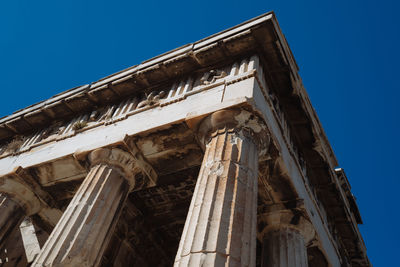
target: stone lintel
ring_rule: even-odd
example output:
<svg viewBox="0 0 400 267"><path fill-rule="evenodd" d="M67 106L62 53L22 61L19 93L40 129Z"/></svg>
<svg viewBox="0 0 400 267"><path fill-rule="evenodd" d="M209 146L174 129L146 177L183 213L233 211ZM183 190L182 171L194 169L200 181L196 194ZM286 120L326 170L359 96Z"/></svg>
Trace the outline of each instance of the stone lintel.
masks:
<svg viewBox="0 0 400 267"><path fill-rule="evenodd" d="M189 44L156 57L131 68L124 70L93 83L77 87L25 109L15 112L15 113L0 120L0 127L8 125L7 131L1 132L0 139L7 138L13 134L20 134L35 127L41 121L40 125L43 125L43 119L47 123L54 120L56 116L63 116L70 115L71 111L77 113L87 109L88 105L94 106L102 103L101 99L90 97L91 93L97 90L110 91L117 95L117 98L123 99L132 89L128 87L135 87L135 91L155 86L160 83L191 72L197 69L202 69L218 62L229 60L230 62L233 55L248 54L249 51L257 45L255 34L249 29L260 27L267 29L271 27L280 34L280 29L274 27L273 22L277 23L273 12L269 12L230 29L199 41L193 44ZM21 128L14 127L15 120L20 121L25 117L29 119L29 124ZM212 53L215 48L215 44L223 44L221 48L225 50L225 53ZM87 105L74 105L69 108L65 103L73 102L77 99ZM262 38L267 39L272 37L264 34L258 34ZM46 115L40 116L42 114L55 114L50 118ZM297 71L297 66L293 65L293 72ZM154 74L157 74L157 79L153 79ZM221 55L230 55L228 57ZM41 120L37 120L38 116Z"/></svg>
<svg viewBox="0 0 400 267"><path fill-rule="evenodd" d="M208 69L222 63L256 50L260 52L260 58L267 67L265 76L269 78L268 84L273 85L271 91L275 92L282 111L281 115L287 117L291 123L293 138L301 144L300 149L304 154L306 162L311 163L307 172L310 184L317 187L319 182L323 180L328 180L335 183L331 168L337 165L336 159L302 85L297 72L298 68L283 35L273 14L269 13L195 43L177 49L129 69L110 76L92 84L72 89L64 93L0 120L0 140L6 141L15 134L25 134L43 125L36 122L49 124L59 116L71 116L75 113L81 113L90 106L81 104L86 103L96 106L104 105L105 97L89 97L96 90L117 95L115 101L123 99L126 95L156 87L163 83L169 82L174 78L197 70ZM356 223L352 222L350 231L354 239L359 240L355 246L350 245L347 249L353 251L357 248L365 249L360 246L362 240L358 232ZM18 157L10 154L10 161L3 161L0 169L5 169L13 163L25 157ZM321 190L315 196L325 207L329 207L328 201L324 199L324 195L329 191ZM341 215L333 209L327 208L328 218L334 218ZM346 202L339 191L330 194L338 196L338 202ZM339 235L344 239L347 235L347 231L340 231ZM65 142L66 146L75 147L77 142L75 138L75 145L70 146L72 142ZM27 166L30 162L18 163L18 165ZM46 155L47 150L43 148L41 156ZM268 60L268 58L277 58L276 62ZM47 149L52 149L50 144ZM356 258L357 254L351 256ZM103 131L102 135L107 136Z"/></svg>

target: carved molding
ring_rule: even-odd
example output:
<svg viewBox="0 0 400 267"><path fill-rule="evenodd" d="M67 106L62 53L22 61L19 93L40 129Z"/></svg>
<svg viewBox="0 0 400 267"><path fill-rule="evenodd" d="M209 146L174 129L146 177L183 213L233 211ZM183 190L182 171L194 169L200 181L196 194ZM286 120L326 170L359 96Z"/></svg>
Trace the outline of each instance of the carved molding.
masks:
<svg viewBox="0 0 400 267"><path fill-rule="evenodd" d="M282 228L290 228L300 232L304 239L306 244L313 242L316 238L316 233L313 225L310 221L306 214L304 206L302 200L298 200L294 202L281 203L270 205L265 208L264 212L258 215L258 219L259 231L258 237L261 241L265 235L269 232Z"/></svg>
<svg viewBox="0 0 400 267"><path fill-rule="evenodd" d="M141 108L155 105L159 103L161 99L162 99L166 96L166 92L165 91L155 92L157 91L152 91L150 94L146 95L145 94L145 99L138 103L137 108Z"/></svg>
<svg viewBox="0 0 400 267"><path fill-rule="evenodd" d="M132 190L135 186L135 176L142 171L139 168L135 159L130 153L117 148L98 148L89 153L88 158L90 165L93 166L100 164L103 164L114 167L121 171L124 177L129 183Z"/></svg>
<svg viewBox="0 0 400 267"><path fill-rule="evenodd" d="M102 125L106 125L117 122L135 114L155 107L168 105L183 100L189 96L224 84L231 84L249 78L256 76L256 69L258 66L258 56L244 59L240 62L236 62L223 68L210 70L198 75L194 75L178 81L166 88L158 88L148 93L140 92L136 95L125 100L119 103L99 108L65 122L59 121L44 129L39 130L30 136L17 136L9 142L0 145L0 158L12 155L20 154L33 148L53 141L65 139L80 133Z"/></svg>
<svg viewBox="0 0 400 267"><path fill-rule="evenodd" d="M223 110L215 112L208 116L199 123L197 131L200 142L204 147L209 142L210 138L222 131L234 131L240 134L248 136L257 146L259 151L259 155L262 156L266 154L271 141L270 131L264 121L256 114L243 109L231 109L227 110Z"/></svg>
<svg viewBox="0 0 400 267"><path fill-rule="evenodd" d="M223 78L227 76L226 72L223 70L210 70L209 72L205 72L201 78L200 80L201 84L207 85L210 84L214 83L217 79L219 79Z"/></svg>

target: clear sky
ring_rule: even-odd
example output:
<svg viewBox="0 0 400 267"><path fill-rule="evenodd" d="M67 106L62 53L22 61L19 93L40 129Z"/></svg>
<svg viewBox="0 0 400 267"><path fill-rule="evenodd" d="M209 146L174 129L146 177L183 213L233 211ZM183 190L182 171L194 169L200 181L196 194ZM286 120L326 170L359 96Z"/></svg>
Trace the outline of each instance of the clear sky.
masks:
<svg viewBox="0 0 400 267"><path fill-rule="evenodd" d="M400 23L398 17L399 1L350 1L335 0L329 1L251 1L150 1L44 1L15 0L0 2L0 116L4 116L70 88L91 82L187 43L195 41L271 10L275 11L279 22L297 61L303 81L339 161L340 167L345 169L358 203L364 222L360 227L367 247L369 257L374 266L397 266L400 248L399 206L397 198L400 194L398 173L399 161L399 104L400 94L399 77Z"/></svg>

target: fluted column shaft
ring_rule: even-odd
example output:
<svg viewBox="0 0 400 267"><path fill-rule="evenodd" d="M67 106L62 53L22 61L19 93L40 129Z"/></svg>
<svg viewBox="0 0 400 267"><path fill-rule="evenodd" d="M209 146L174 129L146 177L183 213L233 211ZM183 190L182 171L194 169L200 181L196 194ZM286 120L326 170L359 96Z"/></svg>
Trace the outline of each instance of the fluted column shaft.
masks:
<svg viewBox="0 0 400 267"><path fill-rule="evenodd" d="M3 243L7 237L19 224L23 218L23 210L18 204L8 197L3 193L0 193L0 248Z"/></svg>
<svg viewBox="0 0 400 267"><path fill-rule="evenodd" d="M255 266L256 238L256 227L258 151L254 142L246 134L225 128L215 132L206 146L205 154L184 228L174 266Z"/></svg>
<svg viewBox="0 0 400 267"><path fill-rule="evenodd" d="M265 234L263 239L262 260L262 267L308 267L307 252L304 239L300 231L291 227L287 226L283 226L269 231Z"/></svg>
<svg viewBox="0 0 400 267"><path fill-rule="evenodd" d="M124 174L119 167L112 164L108 164L101 160L96 160L90 171L74 196L60 220L49 237L33 266L97 266L100 262L103 254L121 211L129 191L130 186ZM113 153L108 150L96 152L95 157L114 157L111 161L116 162L114 154L128 154L125 152ZM129 162L129 155L127 160L121 161L125 163Z"/></svg>

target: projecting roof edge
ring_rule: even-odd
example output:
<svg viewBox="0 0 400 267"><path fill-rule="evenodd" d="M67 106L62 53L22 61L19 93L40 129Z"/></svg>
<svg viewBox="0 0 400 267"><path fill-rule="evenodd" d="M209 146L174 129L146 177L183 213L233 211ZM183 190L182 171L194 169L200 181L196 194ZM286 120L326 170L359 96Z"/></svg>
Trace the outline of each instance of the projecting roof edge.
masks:
<svg viewBox="0 0 400 267"><path fill-rule="evenodd" d="M275 58L277 71L285 74L284 82L272 90L280 90L286 88L286 76L293 75L292 88L298 92L288 92L283 98L294 97L297 93L302 99L300 106L307 119L307 126L311 126L314 139L322 141L325 154L330 165L337 165L337 161L330 144L306 92L302 85L301 79L298 73L298 67L288 44L272 11L236 26L193 43L188 44L121 71L89 84L70 89L66 91L0 119L0 140L6 140L16 134L23 134L37 128L43 127L40 123L43 117L49 125L53 120L61 119L66 114L82 113L84 109L99 106L102 102L90 97L90 93L106 87L121 100L127 94L131 94L141 90L145 90L149 87L156 86L161 81L168 81L198 70L212 67L216 64L229 59L229 55L215 55L216 49L226 51L237 57L246 54L261 51L265 52L264 59L268 59L267 51L271 47L260 47L267 42L276 42L279 47L275 48L280 55L279 59ZM118 94L116 89L122 82L130 85L119 88L122 93ZM237 45L231 50L224 47L225 43ZM177 66L181 66L184 72L176 72ZM243 40L248 43L243 47ZM136 81L143 86L136 86ZM87 108L86 103L87 101L91 106ZM259 37L261 33L268 35ZM261 43L259 38L264 38ZM71 99L76 102L70 103Z"/></svg>
<svg viewBox="0 0 400 267"><path fill-rule="evenodd" d="M246 30L256 25L258 25L274 17L274 12L269 12L231 28L212 35L193 43L185 45L162 54L145 61L138 65L126 69L105 77L95 82L70 89L38 103L17 111L10 115L0 118L0 125L8 121L16 118L37 109L41 108L47 104L50 104L76 94L97 88L145 69L180 56L202 48L212 43L216 43L222 39Z"/></svg>
<svg viewBox="0 0 400 267"><path fill-rule="evenodd" d="M50 123L55 120L62 119L64 115L63 110L66 110L65 114L72 113L72 114L81 112L79 104L77 109L71 109L65 102L74 98L86 99L88 102L92 102L94 107L100 103L94 103L88 94L97 89L127 79L134 79L134 75L147 72L156 66L179 59L183 57L192 59L197 64L193 69L197 69L214 64L216 59L206 57L201 63L197 58L193 59L193 55L198 51L213 45L219 45L221 41L227 40L237 42L236 36L245 35L249 35L254 38L253 30L269 21L273 28L272 37L264 37L267 38L276 38L281 45L282 49L282 55L295 79L301 83L301 79L298 74L298 67L288 44L281 30L273 12L269 12L231 28L215 34L193 43L185 45L145 61L140 64L121 71L92 83L67 90L48 99L18 111L10 115L0 119L0 140L4 140L15 134L21 134L40 127L39 123L44 119ZM322 138L327 149L333 165L337 165L337 161L328 140L312 107L307 94L301 85L300 90L305 99L304 103L306 112L311 119L312 127L316 129L315 133L322 133L315 137ZM43 115L38 119L32 120L28 117L32 116ZM239 54L247 48L239 47L237 54ZM166 79L174 79L171 75L165 74ZM54 108L50 113L46 110ZM57 109L53 107L59 105ZM85 109L85 105L81 105Z"/></svg>
<svg viewBox="0 0 400 267"><path fill-rule="evenodd" d="M10 115L6 116L0 118L0 126L4 123L10 120L17 118L35 110L40 109L46 105L59 101L75 94L86 90L86 89L91 86L87 84L85 85L84 85L72 88L58 94L46 100L37 103L22 109L16 111Z"/></svg>

